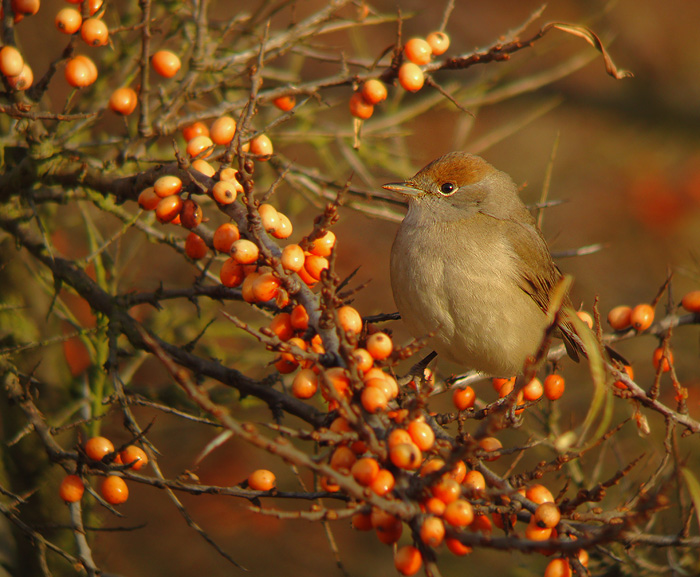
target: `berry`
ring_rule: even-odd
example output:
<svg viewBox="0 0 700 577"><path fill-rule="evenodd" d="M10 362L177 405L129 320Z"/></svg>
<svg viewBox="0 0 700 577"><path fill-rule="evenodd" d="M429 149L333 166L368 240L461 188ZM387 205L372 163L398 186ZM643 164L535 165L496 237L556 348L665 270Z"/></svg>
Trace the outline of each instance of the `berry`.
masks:
<svg viewBox="0 0 700 577"><path fill-rule="evenodd" d="M240 286L245 278L245 269L242 265L232 258L228 258L222 265L219 276L222 284L227 287L232 288Z"/></svg>
<svg viewBox="0 0 700 577"><path fill-rule="evenodd" d="M435 442L435 434L430 426L422 420L413 420L408 427L408 432L412 439L412 440L421 451L427 451L432 448Z"/></svg>
<svg viewBox="0 0 700 577"><path fill-rule="evenodd" d="M79 55L67 61L64 71L66 81L72 86L76 88L81 88L91 85L97 78L97 70L93 62L89 58Z"/></svg>
<svg viewBox="0 0 700 577"><path fill-rule="evenodd" d="M367 103L373 106L383 101L387 98L387 89L383 82L376 79L369 79L362 85L361 92L362 96Z"/></svg>
<svg viewBox="0 0 700 577"><path fill-rule="evenodd" d="M390 337L384 333L378 332L367 338L366 348L372 357L377 360L382 360L387 358L393 351L393 343Z"/></svg>
<svg viewBox="0 0 700 577"><path fill-rule="evenodd" d="M395 479L392 473L386 469L380 469L378 474L369 486L372 491L379 496L383 496L392 491L395 485Z"/></svg>
<svg viewBox="0 0 700 577"><path fill-rule="evenodd" d="M466 499L459 499L448 504L445 510L443 517L445 521L454 527L465 527L471 524L474 519L474 513L472 505Z"/></svg>
<svg viewBox="0 0 700 577"><path fill-rule="evenodd" d="M402 575L411 576L417 573L420 569L422 565L422 558L419 550L415 546L407 545L397 549L394 559L394 563L396 568Z"/></svg>
<svg viewBox="0 0 700 577"><path fill-rule="evenodd" d="M100 461L107 455L114 452L115 448L110 440L101 436L96 436L87 440L84 447L85 453L89 459L96 461Z"/></svg>
<svg viewBox="0 0 700 577"><path fill-rule="evenodd" d="M252 241L245 239L238 239L231 245L230 254L234 259L237 262L241 264L251 264L257 261L259 254L259 249Z"/></svg>
<svg viewBox="0 0 700 577"><path fill-rule="evenodd" d="M174 221L176 217L178 217L182 209L183 202L180 196L176 195L172 195L161 199L155 209L157 219L163 224Z"/></svg>
<svg viewBox="0 0 700 577"><path fill-rule="evenodd" d="M572 573L570 565L568 559L557 558L552 560L551 560L545 569L544 573L544 577L572 577Z"/></svg>
<svg viewBox="0 0 700 577"><path fill-rule="evenodd" d="M639 332L647 330L652 324L655 316L653 307L648 304L639 304L633 308L630 314L630 321L633 327Z"/></svg>
<svg viewBox="0 0 700 577"><path fill-rule="evenodd" d="M122 87L115 90L112 94L109 100L109 108L116 113L125 116L130 115L135 109L138 102L138 98L136 92L132 89L128 87Z"/></svg>
<svg viewBox="0 0 700 577"><path fill-rule="evenodd" d="M103 481L100 488L101 493L106 502L112 505L118 505L123 503L128 499L129 493L126 483L121 477L114 475L108 475Z"/></svg>
<svg viewBox="0 0 700 577"><path fill-rule="evenodd" d="M293 272L297 272L304 266L305 256L303 251L298 244L291 244L284 247L281 256L281 263L284 269Z"/></svg>
<svg viewBox="0 0 700 577"><path fill-rule="evenodd" d="M0 50L0 71L4 76L9 77L16 76L20 74L24 65L24 61L19 51L14 46L3 46Z"/></svg>
<svg viewBox="0 0 700 577"><path fill-rule="evenodd" d="M84 493L84 484L82 480L78 475L66 475L62 481L59 488L59 494L62 500L68 503L76 502L81 500Z"/></svg>
<svg viewBox="0 0 700 577"><path fill-rule="evenodd" d="M533 484L527 488L526 493L526 498L537 504L541 504L547 502L553 503L554 499L552 493L544 485L540 484Z"/></svg>
<svg viewBox="0 0 700 577"><path fill-rule="evenodd" d="M422 88L425 80L423 71L419 67L419 66L411 62L406 62L399 67L398 77L400 85L407 91L412 92L416 92Z"/></svg>
<svg viewBox="0 0 700 577"><path fill-rule="evenodd" d="M259 206L258 210L263 228L269 233L271 233L279 226L279 220L278 213L275 207L270 204L264 203Z"/></svg>
<svg viewBox="0 0 700 577"><path fill-rule="evenodd" d="M294 329L291 322L291 314L283 312L276 315L270 323L269 328L281 341L288 341L294 334Z"/></svg>
<svg viewBox="0 0 700 577"><path fill-rule="evenodd" d="M186 142L188 142L197 136L209 136L209 130L205 124L199 121L187 126L183 130L183 136Z"/></svg>
<svg viewBox="0 0 700 577"><path fill-rule="evenodd" d="M462 556L466 555L472 552L472 548L463 544L457 539L449 537L445 539L445 543L449 551L455 555Z"/></svg>
<svg viewBox="0 0 700 577"><path fill-rule="evenodd" d="M279 278L275 276L272 272L265 272L258 276L253 283L252 288L255 303L256 302L265 302L269 301L277 296L281 282Z"/></svg>
<svg viewBox="0 0 700 577"><path fill-rule="evenodd" d="M179 57L171 51L165 50L159 50L151 56L151 64L156 73L165 78L170 78L176 75L181 67L181 63Z"/></svg>
<svg viewBox="0 0 700 577"><path fill-rule="evenodd" d="M214 144L210 137L202 135L196 136L187 142L186 150L189 156L193 158L196 157L207 158L212 152L211 148L212 148Z"/></svg>
<svg viewBox="0 0 700 577"><path fill-rule="evenodd" d="M237 225L231 222L227 222L220 225L215 231L213 237L213 245L216 250L225 253L229 253L232 245L236 241L240 239L240 233Z"/></svg>
<svg viewBox="0 0 700 577"><path fill-rule="evenodd" d="M542 383L538 378L533 378L522 390L523 398L528 401L535 401L541 398L544 392L544 388Z"/></svg>
<svg viewBox="0 0 700 577"><path fill-rule="evenodd" d="M377 477L380 471L380 467L376 460L372 458L366 457L357 460L351 467L350 471L356 482L363 486L369 486Z"/></svg>
<svg viewBox="0 0 700 577"><path fill-rule="evenodd" d="M21 91L26 90L32 86L34 78L32 69L29 65L25 63L19 75L6 78L7 82L12 89Z"/></svg>
<svg viewBox="0 0 700 577"><path fill-rule="evenodd" d="M426 41L429 45L431 49L433 55L437 56L441 55L447 51L450 44L450 40L449 36L445 33L440 31L430 33L426 38Z"/></svg>
<svg viewBox="0 0 700 577"><path fill-rule="evenodd" d="M445 527L443 521L439 517L429 516L423 522L420 528L419 534L422 542L431 547L438 547L443 541L445 534Z"/></svg>
<svg viewBox="0 0 700 577"><path fill-rule="evenodd" d="M157 205L161 199L155 192L153 187L149 187L141 191L138 198L138 203L141 208L145 210L154 210Z"/></svg>
<svg viewBox="0 0 700 577"><path fill-rule="evenodd" d="M499 451L502 447L501 442L497 438L493 437L485 437L480 440L478 444L482 450L488 453L495 452ZM498 454L483 458L487 461L493 461L499 458L501 454Z"/></svg>
<svg viewBox="0 0 700 577"><path fill-rule="evenodd" d="M331 231L326 231L323 236L320 237L311 242L308 248L308 252L314 255L325 257L330 256L331 253L336 241L336 235Z"/></svg>
<svg viewBox="0 0 700 577"><path fill-rule="evenodd" d="M362 330L363 323L362 318L358 311L353 307L348 305L344 305L337 310L338 322L343 331L355 334L359 334Z"/></svg>
<svg viewBox="0 0 700 577"><path fill-rule="evenodd" d="M349 101L349 108L351 115L358 119L365 120L369 119L373 114L374 106L367 101L363 96L361 92L354 92Z"/></svg>
<svg viewBox="0 0 700 577"><path fill-rule="evenodd" d="M134 445L129 445L119 453L121 460L124 465L130 465L132 470L137 471L141 469L148 464L148 457L145 451L139 447Z"/></svg>
<svg viewBox="0 0 700 577"><path fill-rule="evenodd" d="M484 491L486 487L485 479L483 475L480 471L473 470L466 473L463 483L464 487L470 489L475 492Z"/></svg>
<svg viewBox="0 0 700 577"><path fill-rule="evenodd" d="M280 239L285 239L292 235L293 228L291 222L288 217L284 214L278 211L278 216L279 222L277 227L272 234L275 238Z"/></svg>
<svg viewBox="0 0 700 577"><path fill-rule="evenodd" d="M234 136L236 128L236 121L232 118L228 116L223 116L215 120L209 131L209 136L214 143L220 145L226 145L230 143Z"/></svg>
<svg viewBox="0 0 700 577"><path fill-rule="evenodd" d="M608 324L615 330L623 330L627 328L631 325L631 316L632 308L625 305L621 305L610 310L607 317Z"/></svg>
<svg viewBox="0 0 700 577"><path fill-rule="evenodd" d="M273 153L273 146L270 139L267 135L263 134L253 138L250 142L250 152L255 155L261 157L257 160L263 161L268 159Z"/></svg>
<svg viewBox="0 0 700 577"><path fill-rule="evenodd" d="M182 181L178 177L170 175L166 175L157 179L154 184L154 191L159 197L163 198L177 194L182 190Z"/></svg>
<svg viewBox="0 0 700 577"><path fill-rule="evenodd" d="M202 210L198 203L191 199L186 199L183 203L181 214L181 222L183 227L190 229L197 227L202 222L203 216Z"/></svg>
<svg viewBox="0 0 700 577"><path fill-rule="evenodd" d="M391 448L390 447L389 455L391 462L397 467L401 469L412 470L418 469L420 467L422 460L422 455L420 450L414 443L410 442L411 443L400 443Z"/></svg>
<svg viewBox="0 0 700 577"><path fill-rule="evenodd" d="M198 260L205 257L208 251L208 247L203 239L194 232L190 232L185 241L185 252L190 259L194 260Z"/></svg>
<svg viewBox="0 0 700 577"><path fill-rule="evenodd" d="M271 491L275 486L275 476L271 471L263 469L259 469L250 474L248 478L248 485L250 489L257 491Z"/></svg>
<svg viewBox="0 0 700 577"><path fill-rule="evenodd" d="M217 203L221 205L229 205L236 201L239 186L241 185L235 186L239 183L234 183L230 181L220 181L215 183L211 191L212 196Z"/></svg>
<svg viewBox="0 0 700 577"><path fill-rule="evenodd" d="M664 355L664 347L658 347L654 350L652 360L654 368L658 371L661 366L661 372L670 372L674 360L672 351L669 348Z"/></svg>
<svg viewBox="0 0 700 577"><path fill-rule="evenodd" d="M536 510L533 516L533 522L542 528L554 528L558 524L561 517L559 509L553 502L546 501L548 502L541 503Z"/></svg>
<svg viewBox="0 0 700 577"><path fill-rule="evenodd" d="M322 271L329 268L329 261L324 257L316 256L318 255L307 254L305 258L304 267L305 272L315 281L320 280Z"/></svg>
<svg viewBox="0 0 700 577"><path fill-rule="evenodd" d="M421 38L412 38L404 45L404 53L409 61L417 65L423 65L429 63L432 55L432 50L427 41Z"/></svg>
<svg viewBox="0 0 700 577"><path fill-rule="evenodd" d="M565 388L565 380L561 375L551 374L545 378L543 386L545 396L552 401L559 399L563 395Z"/></svg>
<svg viewBox="0 0 700 577"><path fill-rule="evenodd" d="M73 34L79 30L80 30L82 23L82 17L79 11L72 8L63 8L56 14L55 23L56 28L61 32L67 34Z"/></svg>
<svg viewBox="0 0 700 577"><path fill-rule="evenodd" d="M286 112L292 110L296 104L296 99L294 95L285 95L277 98L273 100L273 104L282 111Z"/></svg>
<svg viewBox="0 0 700 577"><path fill-rule="evenodd" d="M697 291L692 291L684 295L681 302L682 305L687 311L696 313L700 312L700 290L695 290Z"/></svg>
<svg viewBox="0 0 700 577"><path fill-rule="evenodd" d="M453 393L453 403L458 410L462 411L467 409L473 407L475 400L475 391L469 386L462 388L456 388Z"/></svg>
<svg viewBox="0 0 700 577"><path fill-rule="evenodd" d="M82 22L82 25L80 29L82 39L90 46L103 46L108 43L109 33L108 29L105 23L98 18L89 18Z"/></svg>
<svg viewBox="0 0 700 577"><path fill-rule="evenodd" d="M316 392L318 388L318 376L310 369L302 369L295 377L292 383L291 390L292 394L297 398L302 399L307 399L312 397Z"/></svg>

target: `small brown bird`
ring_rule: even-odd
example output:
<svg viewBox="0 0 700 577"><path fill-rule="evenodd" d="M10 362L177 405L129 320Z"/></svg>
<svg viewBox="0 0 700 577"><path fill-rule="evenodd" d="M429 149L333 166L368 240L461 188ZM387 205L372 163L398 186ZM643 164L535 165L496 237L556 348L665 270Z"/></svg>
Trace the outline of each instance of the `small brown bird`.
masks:
<svg viewBox="0 0 700 577"><path fill-rule="evenodd" d="M552 260L548 247L531 214L519 197L517 187L509 175L496 169L478 156L462 152L452 152L433 161L405 182L386 184L383 188L403 194L408 200L408 211L397 233L391 252L391 281L395 303L411 334L417 338L432 335L427 343L440 355L459 365L495 376L512 376L522 372L526 358L537 353L548 324L546 315L552 290L562 275ZM577 358L580 343L571 326L560 326L559 336L564 337L570 356Z"/></svg>

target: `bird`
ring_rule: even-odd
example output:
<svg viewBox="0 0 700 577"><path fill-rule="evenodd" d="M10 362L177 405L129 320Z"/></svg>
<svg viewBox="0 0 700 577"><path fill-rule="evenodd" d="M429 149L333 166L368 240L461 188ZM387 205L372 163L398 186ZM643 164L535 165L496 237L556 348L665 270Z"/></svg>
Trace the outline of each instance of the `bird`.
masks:
<svg viewBox="0 0 700 577"><path fill-rule="evenodd" d="M526 360L538 352L549 324L547 313L552 292L562 277L535 219L520 198L517 185L508 174L495 168L480 156L456 150L437 158L404 182L384 184L383 188L403 195L408 201L408 210L399 227L391 249L390 276L394 300L403 321L414 338L424 338L438 355L460 366L496 377L509 377L523 373ZM569 354L575 361L584 350L570 322L558 321L557 334L564 339ZM566 295L562 308L574 309Z"/></svg>

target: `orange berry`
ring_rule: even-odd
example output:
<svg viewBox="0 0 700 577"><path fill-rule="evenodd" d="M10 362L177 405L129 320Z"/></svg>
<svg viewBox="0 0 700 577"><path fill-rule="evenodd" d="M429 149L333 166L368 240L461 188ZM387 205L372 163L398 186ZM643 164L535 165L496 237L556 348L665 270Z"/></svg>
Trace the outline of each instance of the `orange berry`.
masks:
<svg viewBox="0 0 700 577"><path fill-rule="evenodd" d="M438 498L448 505L458 499L461 494L461 485L454 480L448 477L443 477L438 482L431 486L430 490L434 497Z"/></svg>
<svg viewBox="0 0 700 577"><path fill-rule="evenodd" d="M497 438L493 437L486 437L477 442L482 450L488 453L495 452L499 451L502 447L501 442ZM495 456L483 457L487 461L493 461L499 458L500 454L493 455Z"/></svg>
<svg viewBox="0 0 700 577"><path fill-rule="evenodd" d="M691 312L696 313L700 312L700 290L695 290L697 291L692 291L685 294L682 299L681 304L687 311Z"/></svg>
<svg viewBox="0 0 700 577"><path fill-rule="evenodd" d="M415 64L411 62L406 62L399 67L398 77L400 85L406 90L410 92L416 92L422 88L425 80L423 71Z"/></svg>
<svg viewBox="0 0 700 577"><path fill-rule="evenodd" d="M392 491L395 485L395 479L392 473L386 469L380 469L376 477L369 486L372 491L379 496L383 496Z"/></svg>
<svg viewBox="0 0 700 577"><path fill-rule="evenodd" d="M425 519L421 525L419 533L422 542L428 546L433 547L438 547L443 541L445 534L445 527L443 521L438 517L430 516Z"/></svg>
<svg viewBox="0 0 700 577"><path fill-rule="evenodd" d="M273 154L273 146L269 136L262 134L250 140L250 152L255 155L261 157L257 160L264 161Z"/></svg>
<svg viewBox="0 0 700 577"><path fill-rule="evenodd" d="M326 257L330 255L335 244L336 240L336 235L331 231L327 231L324 235L314 240L308 247L308 252L314 255Z"/></svg>
<svg viewBox="0 0 700 577"><path fill-rule="evenodd" d="M319 483L322 489L331 493L340 491L340 486L336 482L325 476L320 476Z"/></svg>
<svg viewBox="0 0 700 577"><path fill-rule="evenodd" d="M352 516L352 525L353 529L360 531L370 531L373 527L371 521L371 515L367 513L357 513Z"/></svg>
<svg viewBox="0 0 700 577"><path fill-rule="evenodd" d="M480 471L472 470L467 472L463 481L464 487L472 491L477 492L484 491L486 487L485 479L483 475Z"/></svg>
<svg viewBox="0 0 700 577"><path fill-rule="evenodd" d="M336 471L345 471L349 472L358 459L355 454L348 446L338 446L332 454L329 465Z"/></svg>
<svg viewBox="0 0 700 577"><path fill-rule="evenodd" d="M542 541L546 540L550 538L552 533L552 529L547 527L543 528L538 526L531 522L527 525L525 532L525 538L536 541Z"/></svg>
<svg viewBox="0 0 700 577"><path fill-rule="evenodd" d="M232 118L228 116L222 116L215 120L212 124L209 130L209 136L214 143L218 145L228 145L233 139L236 128L236 121Z"/></svg>
<svg viewBox="0 0 700 577"><path fill-rule="evenodd" d="M631 325L631 316L632 308L625 305L620 305L610 310L607 317L608 324L615 330L623 330L627 328Z"/></svg>
<svg viewBox="0 0 700 577"><path fill-rule="evenodd" d="M292 110L296 104L296 97L293 95L285 95L277 98L273 100L273 104L282 111L286 112Z"/></svg>
<svg viewBox="0 0 700 577"><path fill-rule="evenodd" d="M408 432L412 440L421 451L427 451L432 448L435 442L435 434L430 426L422 420L413 420L408 427Z"/></svg>
<svg viewBox="0 0 700 577"><path fill-rule="evenodd" d="M176 176L166 175L157 179L154 185L154 191L159 197L164 198L179 193L182 189L182 180Z"/></svg>
<svg viewBox="0 0 700 577"><path fill-rule="evenodd" d="M391 545L397 542L401 537L403 529L403 523L398 519L394 519L389 527L378 527L376 530L376 534L379 541L387 545Z"/></svg>
<svg viewBox="0 0 700 577"><path fill-rule="evenodd" d="M543 386L545 396L552 401L559 399L563 395L565 388L565 380L561 375L551 374L545 378Z"/></svg>
<svg viewBox="0 0 700 577"><path fill-rule="evenodd" d="M39 11L40 5L40 0L12 0L11 5L13 12L17 15L24 15L28 16L35 15Z"/></svg>
<svg viewBox="0 0 700 577"><path fill-rule="evenodd" d="M79 30L83 22L83 18L78 11L73 8L63 8L56 13L56 18L54 21L59 32L63 32L65 34L74 34Z"/></svg>
<svg viewBox="0 0 700 577"><path fill-rule="evenodd" d="M392 430L387 439L387 445L390 450L400 444L409 444L413 443L412 439L407 430L400 428Z"/></svg>
<svg viewBox="0 0 700 577"><path fill-rule="evenodd" d="M252 287L255 302L266 302L277 297L281 283L280 279L271 272L265 272L256 278Z"/></svg>
<svg viewBox="0 0 700 577"><path fill-rule="evenodd" d="M311 254L307 254L305 258L304 267L305 270L311 278L317 281L320 280L322 271L329 268L329 261L324 257Z"/></svg>
<svg viewBox="0 0 700 577"><path fill-rule="evenodd" d="M135 110L138 102L138 98L136 92L132 89L128 87L122 87L115 90L110 97L109 102L109 108L116 113L124 116L129 115Z"/></svg>
<svg viewBox="0 0 700 577"><path fill-rule="evenodd" d="M561 517L559 509L553 502L546 501L540 504L537 508L532 518L534 523L543 528L554 528L558 524Z"/></svg>
<svg viewBox="0 0 700 577"><path fill-rule="evenodd" d="M409 61L417 65L424 65L430 62L432 55L432 50L430 44L425 40L421 38L412 38L407 41L404 47L404 53Z"/></svg>
<svg viewBox="0 0 700 577"><path fill-rule="evenodd" d="M237 185L230 181L220 181L215 183L211 190L212 196L217 203L221 205L228 205L234 203L237 197L237 192L241 185L235 186Z"/></svg>
<svg viewBox="0 0 700 577"><path fill-rule="evenodd" d="M231 256L238 262L241 264L251 264L256 262L259 256L259 250L256 244L247 239L239 239L234 241L231 247L230 252Z"/></svg>
<svg viewBox="0 0 700 577"><path fill-rule="evenodd" d="M436 497L429 497L422 503L426 513L431 514L437 516L442 516L446 508L446 504L441 500Z"/></svg>
<svg viewBox="0 0 700 577"><path fill-rule="evenodd" d="M535 401L542 397L544 392L544 388L542 382L537 378L533 378L522 390L523 398L528 401Z"/></svg>
<svg viewBox="0 0 700 577"><path fill-rule="evenodd" d="M203 239L194 232L190 232L185 241L185 252L190 259L194 260L198 260L205 257L208 251L208 247Z"/></svg>
<svg viewBox="0 0 700 577"><path fill-rule="evenodd" d="M91 85L97 78L97 70L91 59L81 55L79 55L67 61L64 71L66 81L72 86L76 88L81 88Z"/></svg>
<svg viewBox="0 0 700 577"><path fill-rule="evenodd" d="M357 368L361 373L365 373L371 369L373 365L374 360L366 349L358 348L352 351L351 355Z"/></svg>
<svg viewBox="0 0 700 577"><path fill-rule="evenodd" d="M544 485L540 484L533 484L527 488L526 493L526 498L537 504L541 504L547 502L554 502L554 498L551 492Z"/></svg>
<svg viewBox="0 0 700 577"><path fill-rule="evenodd" d="M151 56L151 64L156 73L165 78L170 78L176 75L182 66L178 56L172 52L167 50L159 50Z"/></svg>
<svg viewBox="0 0 700 577"><path fill-rule="evenodd" d="M589 559L589 555L586 549L580 549L577 555L580 562L584 567L588 567Z"/></svg>
<svg viewBox="0 0 700 577"><path fill-rule="evenodd" d="M307 311L303 305L296 305L292 310L290 317L291 325L295 330L304 331L308 328L309 318Z"/></svg>
<svg viewBox="0 0 700 577"><path fill-rule="evenodd" d="M340 326L344 332L350 332L358 335L362 330L363 323L362 318L358 311L354 307L347 305L341 307L337 310L338 320Z"/></svg>
<svg viewBox="0 0 700 577"><path fill-rule="evenodd" d="M186 150L189 156L193 158L201 155L201 158L207 158L211 153L211 147L213 147L213 142L209 136L200 135L193 138L187 142Z"/></svg>
<svg viewBox="0 0 700 577"><path fill-rule="evenodd" d="M318 375L310 369L303 369L297 373L292 382L292 394L298 399L309 399L315 395L318 388Z"/></svg>
<svg viewBox="0 0 700 577"><path fill-rule="evenodd" d="M209 130L203 122L198 121L194 123L185 127L182 132L184 138L186 142L188 142L197 136L209 136Z"/></svg>
<svg viewBox="0 0 700 577"><path fill-rule="evenodd" d="M447 505L443 517L444 521L455 527L465 527L471 524L474 519L474 512L471 503L464 499L457 499Z"/></svg>
<svg viewBox="0 0 700 577"><path fill-rule="evenodd" d="M361 92L354 92L350 98L349 103L349 109L352 116L362 120L367 120L373 115L374 107L373 105L366 101Z"/></svg>
<svg viewBox="0 0 700 577"><path fill-rule="evenodd" d="M466 469L466 465L463 460L458 460L453 467L448 473L449 476L459 483L463 482L466 476L467 471Z"/></svg>
<svg viewBox="0 0 700 577"><path fill-rule="evenodd" d="M430 33L426 38L426 41L430 47L433 55L437 56L441 55L447 51L450 44L450 40L449 36L445 33L440 31Z"/></svg>
<svg viewBox="0 0 700 577"><path fill-rule="evenodd" d="M100 18L89 18L82 22L82 25L80 29L82 39L90 46L103 46L108 43L109 33L107 26Z"/></svg>
<svg viewBox="0 0 700 577"><path fill-rule="evenodd" d="M452 399L455 406L458 410L462 411L472 407L475 402L475 391L469 386L462 388L457 388L454 390Z"/></svg>
<svg viewBox="0 0 700 577"><path fill-rule="evenodd" d="M32 86L34 78L32 69L29 65L25 63L19 75L6 78L8 84L12 89L21 91L26 90Z"/></svg>
<svg viewBox="0 0 700 577"><path fill-rule="evenodd" d="M275 207L270 204L264 203L259 206L258 210L263 228L269 233L273 232L277 227L279 223L278 213Z"/></svg>
<svg viewBox="0 0 700 577"><path fill-rule="evenodd" d="M544 573L544 577L572 577L572 573L568 559L557 558L551 560L545 569Z"/></svg>
<svg viewBox="0 0 700 577"><path fill-rule="evenodd" d="M350 380L346 370L340 367L334 367L325 371L325 375L337 395L341 397L346 397L349 393Z"/></svg>
<svg viewBox="0 0 700 577"><path fill-rule="evenodd" d="M647 330L652 324L655 316L653 307L648 304L640 304L633 308L630 314L630 321L633 327L639 332Z"/></svg>
<svg viewBox="0 0 700 577"><path fill-rule="evenodd" d="M215 175L216 171L212 165L203 159L194 159L191 164L191 168L209 177L213 177Z"/></svg>
<svg viewBox="0 0 700 577"><path fill-rule="evenodd" d="M175 195L163 198L162 197L155 209L157 219L163 224L171 222L179 215L182 208L183 202L180 196Z"/></svg>
<svg viewBox="0 0 700 577"><path fill-rule="evenodd" d="M241 293L244 300L249 303L253 303L257 301L253 292L253 285L261 273L257 271L255 271L246 275L241 286Z"/></svg>
<svg viewBox="0 0 700 577"><path fill-rule="evenodd" d="M377 360L382 360L387 358L393 351L393 342L389 336L382 332L376 332L367 339L366 348L372 357Z"/></svg>
<svg viewBox="0 0 700 577"><path fill-rule="evenodd" d="M232 258L228 258L222 265L220 271L220 279L222 284L227 287L232 288L240 286L245 278L245 267Z"/></svg>
<svg viewBox="0 0 700 577"><path fill-rule="evenodd" d="M367 386L362 390L361 397L361 402L364 409L368 412L372 414L385 410L388 404L389 398L382 388L371 386Z"/></svg>
<svg viewBox="0 0 700 577"><path fill-rule="evenodd" d="M297 272L303 267L305 259L304 252L298 244L291 244L284 247L280 259L281 264L286 271Z"/></svg>
<svg viewBox="0 0 700 577"><path fill-rule="evenodd" d="M422 565L422 558L419 550L415 546L407 545L397 549L394 559L394 563L396 568L402 575L411 576L417 573L420 569Z"/></svg>
<svg viewBox="0 0 700 577"><path fill-rule="evenodd" d="M506 385L510 386L511 391L513 387L515 382L515 377L508 378L492 378L492 385L495 391L500 394L501 388Z"/></svg>
<svg viewBox="0 0 700 577"><path fill-rule="evenodd" d="M108 475L103 481L100 488L101 493L106 502L112 505L118 505L123 503L128 499L129 493L126 482L121 477L114 475Z"/></svg>
<svg viewBox="0 0 700 577"><path fill-rule="evenodd" d="M278 211L278 216L279 222L277 228L272 232L272 236L278 239L285 239L292 235L293 229L292 223L286 215Z"/></svg>
<svg viewBox="0 0 700 577"><path fill-rule="evenodd" d="M294 329L291 323L291 317L289 313L283 312L274 317L269 326L270 330L272 330L279 339L283 341L288 341L294 334Z"/></svg>
<svg viewBox="0 0 700 577"><path fill-rule="evenodd" d="M87 0L86 4L88 5L88 14L91 16L95 15L102 6L102 0ZM70 2L77 4L82 4L82 2Z"/></svg>
<svg viewBox="0 0 700 577"><path fill-rule="evenodd" d="M237 177L239 173L239 171L231 167L225 167L220 170L219 175L219 180L224 181L229 181L235 184L240 184Z"/></svg>
<svg viewBox="0 0 700 577"><path fill-rule="evenodd" d="M357 460L351 467L351 473L356 482L363 486L369 486L377 477L379 473L380 467L377 461L372 458L366 457Z"/></svg>
<svg viewBox="0 0 700 577"><path fill-rule="evenodd" d="M84 484L81 478L76 475L70 474L63 478L59 488L59 494L62 500L68 503L76 502L81 500L84 493Z"/></svg>
<svg viewBox="0 0 700 577"><path fill-rule="evenodd" d="M107 455L114 452L114 446L110 440L101 436L96 436L87 440L84 447L85 453L90 460L100 461Z"/></svg>
<svg viewBox="0 0 700 577"><path fill-rule="evenodd" d="M361 90L361 94L365 102L373 106L381 102L387 98L387 89L384 83L376 79L369 79L363 83Z"/></svg>
<svg viewBox="0 0 700 577"><path fill-rule="evenodd" d="M674 361L673 354L671 350L667 349L664 356L664 347L658 347L654 350L652 359L654 368L658 371L660 366L662 372L668 372L670 371Z"/></svg>
<svg viewBox="0 0 700 577"><path fill-rule="evenodd" d="M418 469L420 467L422 460L422 455L420 449L412 442L410 443L401 443L390 448L389 455L391 462L397 467L401 469L412 470Z"/></svg>
<svg viewBox="0 0 700 577"><path fill-rule="evenodd" d="M216 250L225 253L229 253L232 245L236 241L240 239L240 233L237 225L231 222L220 224L220 226L215 230L213 237L213 245Z"/></svg>
<svg viewBox="0 0 700 577"><path fill-rule="evenodd" d="M445 539L445 543L449 551L455 555L462 556L466 555L472 552L472 548L463 544L457 539L449 537Z"/></svg>
<svg viewBox="0 0 700 577"><path fill-rule="evenodd" d="M153 187L149 187L143 190L142 190L138 197L138 203L141 208L145 210L154 210L157 205L161 199L155 192Z"/></svg>
<svg viewBox="0 0 700 577"><path fill-rule="evenodd" d="M3 46L0 50L0 71L4 76L9 77L16 76L20 74L24 65L24 61L20 52L14 46Z"/></svg>
<svg viewBox="0 0 700 577"><path fill-rule="evenodd" d="M249 475L248 480L247 478L249 488L256 491L271 491L275 486L275 476L271 471L263 469L258 469Z"/></svg>
<svg viewBox="0 0 700 577"><path fill-rule="evenodd" d="M124 465L129 465L136 472L148 464L148 456L144 450L137 446L130 445L118 454L121 460Z"/></svg>

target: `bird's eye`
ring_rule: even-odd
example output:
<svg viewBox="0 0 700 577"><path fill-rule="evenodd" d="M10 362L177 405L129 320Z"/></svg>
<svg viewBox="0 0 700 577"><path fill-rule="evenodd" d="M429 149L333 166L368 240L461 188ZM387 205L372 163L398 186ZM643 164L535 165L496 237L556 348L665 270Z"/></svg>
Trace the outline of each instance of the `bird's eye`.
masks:
<svg viewBox="0 0 700 577"><path fill-rule="evenodd" d="M450 182L444 182L440 187L440 192L445 195L450 195L456 191L457 187L454 183Z"/></svg>

